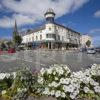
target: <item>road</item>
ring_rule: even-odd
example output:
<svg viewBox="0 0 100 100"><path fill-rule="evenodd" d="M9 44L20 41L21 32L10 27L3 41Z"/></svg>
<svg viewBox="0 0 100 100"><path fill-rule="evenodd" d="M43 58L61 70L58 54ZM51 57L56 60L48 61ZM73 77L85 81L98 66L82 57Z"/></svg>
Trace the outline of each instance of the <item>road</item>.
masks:
<svg viewBox="0 0 100 100"><path fill-rule="evenodd" d="M16 71L25 67L27 67L31 69L33 72L36 68L36 70L40 70L43 67L48 67L53 64L64 64L68 65L68 66L72 71L76 71L88 68L90 66L95 63L98 64L100 64L100 54L95 54L95 55L78 52L60 51L48 51L40 50L36 50L34 51L21 51L14 54L12 54L0 55L0 72L11 72Z"/></svg>

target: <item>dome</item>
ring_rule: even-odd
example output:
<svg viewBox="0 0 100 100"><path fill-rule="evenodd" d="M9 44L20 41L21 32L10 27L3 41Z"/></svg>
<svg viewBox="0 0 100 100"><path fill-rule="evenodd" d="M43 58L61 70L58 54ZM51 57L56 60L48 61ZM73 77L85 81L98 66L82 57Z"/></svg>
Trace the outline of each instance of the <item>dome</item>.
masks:
<svg viewBox="0 0 100 100"><path fill-rule="evenodd" d="M44 17L45 17L47 22L54 22L55 14L52 8L49 8L45 14L44 13Z"/></svg>
<svg viewBox="0 0 100 100"><path fill-rule="evenodd" d="M54 13L53 9L51 8L50 7L47 11L47 12L51 12Z"/></svg>
<svg viewBox="0 0 100 100"><path fill-rule="evenodd" d="M54 10L51 8L49 8L45 14L45 15L50 13L51 14L55 15Z"/></svg>

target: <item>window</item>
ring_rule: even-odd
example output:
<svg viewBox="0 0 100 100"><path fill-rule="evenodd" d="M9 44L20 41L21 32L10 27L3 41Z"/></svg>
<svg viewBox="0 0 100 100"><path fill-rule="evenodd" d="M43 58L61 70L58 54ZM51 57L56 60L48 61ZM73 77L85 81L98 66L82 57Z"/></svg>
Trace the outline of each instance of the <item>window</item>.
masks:
<svg viewBox="0 0 100 100"><path fill-rule="evenodd" d="M47 39L48 38L52 38L56 40L56 34L46 34Z"/></svg>
<svg viewBox="0 0 100 100"><path fill-rule="evenodd" d="M42 40L42 35L40 35L40 40Z"/></svg>
<svg viewBox="0 0 100 100"><path fill-rule="evenodd" d="M51 30L51 27L49 27L49 30Z"/></svg>
<svg viewBox="0 0 100 100"><path fill-rule="evenodd" d="M34 41L34 37L32 37L32 41Z"/></svg>
<svg viewBox="0 0 100 100"><path fill-rule="evenodd" d="M38 40L38 36L36 36L36 40Z"/></svg>
<svg viewBox="0 0 100 100"><path fill-rule="evenodd" d="M52 34L52 38L56 40L56 34Z"/></svg>
<svg viewBox="0 0 100 100"><path fill-rule="evenodd" d="M64 37L62 35L62 40L64 40Z"/></svg>
<svg viewBox="0 0 100 100"><path fill-rule="evenodd" d="M60 35L58 35L58 40L60 40Z"/></svg>
<svg viewBox="0 0 100 100"><path fill-rule="evenodd" d="M47 39L48 38L48 34L46 34Z"/></svg>
<svg viewBox="0 0 100 100"><path fill-rule="evenodd" d="M46 34L47 39L48 38L51 38L52 37L51 34Z"/></svg>

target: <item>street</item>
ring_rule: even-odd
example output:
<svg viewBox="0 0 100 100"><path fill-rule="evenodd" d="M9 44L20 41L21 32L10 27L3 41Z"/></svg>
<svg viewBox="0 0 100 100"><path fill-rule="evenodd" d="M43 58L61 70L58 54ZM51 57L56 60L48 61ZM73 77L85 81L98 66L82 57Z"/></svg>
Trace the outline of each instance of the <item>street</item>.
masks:
<svg viewBox="0 0 100 100"><path fill-rule="evenodd" d="M98 64L100 64L100 54L88 54L80 52L76 52L62 51L50 51L40 50L36 50L32 51L31 50L27 51L21 51L14 54L12 54L0 55L0 72L13 72L26 67L30 69L32 70L30 71L39 70L43 67L49 67L50 65L57 64L64 64L68 65L68 66L72 71L76 71L88 68L90 66L95 63Z"/></svg>

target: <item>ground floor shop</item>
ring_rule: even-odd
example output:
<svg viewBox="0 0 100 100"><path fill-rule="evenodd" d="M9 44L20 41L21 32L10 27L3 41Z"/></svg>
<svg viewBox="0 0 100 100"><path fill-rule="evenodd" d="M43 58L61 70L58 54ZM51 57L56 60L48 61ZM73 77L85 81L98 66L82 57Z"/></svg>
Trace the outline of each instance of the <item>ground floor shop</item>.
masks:
<svg viewBox="0 0 100 100"><path fill-rule="evenodd" d="M70 43L63 42L59 41L40 41L36 42L33 42L25 44L28 49L36 49L40 48L47 49L66 49L64 50L71 48L77 48L80 46L78 44Z"/></svg>

